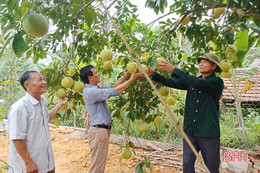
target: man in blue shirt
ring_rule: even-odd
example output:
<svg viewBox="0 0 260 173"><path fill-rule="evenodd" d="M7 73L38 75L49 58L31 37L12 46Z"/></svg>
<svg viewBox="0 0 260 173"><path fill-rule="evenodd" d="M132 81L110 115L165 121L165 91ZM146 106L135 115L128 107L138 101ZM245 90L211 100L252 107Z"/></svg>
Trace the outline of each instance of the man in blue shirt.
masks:
<svg viewBox="0 0 260 173"><path fill-rule="evenodd" d="M87 133L87 136L90 148L91 160L91 165L89 173L103 173L105 169L106 161L108 150L110 131L111 126L112 122L111 116L106 102L107 99L113 96L116 96L122 92L132 83L144 74L133 72L130 78L126 82L126 80L130 74L126 69L122 78L115 85L108 87L101 87L97 85L100 81L100 75L97 71L92 65L84 66L80 71L80 76L82 80L85 84L85 89L84 87L83 95L85 102L87 110L90 116L90 127Z"/></svg>

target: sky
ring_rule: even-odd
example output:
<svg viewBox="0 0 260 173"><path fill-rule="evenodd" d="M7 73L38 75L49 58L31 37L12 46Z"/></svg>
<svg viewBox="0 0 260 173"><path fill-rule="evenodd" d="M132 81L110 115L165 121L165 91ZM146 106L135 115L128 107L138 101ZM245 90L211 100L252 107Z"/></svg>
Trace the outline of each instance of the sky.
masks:
<svg viewBox="0 0 260 173"><path fill-rule="evenodd" d="M139 18L143 23L147 24L153 21L161 16L165 14L167 14L169 11L169 9L165 9L165 10L164 14L161 13L160 11L158 15L157 16L153 9L145 7L145 4L146 0L130 0L130 2L136 5L137 5L138 9L137 14L139 14ZM168 17L166 17L161 20L167 20Z"/></svg>

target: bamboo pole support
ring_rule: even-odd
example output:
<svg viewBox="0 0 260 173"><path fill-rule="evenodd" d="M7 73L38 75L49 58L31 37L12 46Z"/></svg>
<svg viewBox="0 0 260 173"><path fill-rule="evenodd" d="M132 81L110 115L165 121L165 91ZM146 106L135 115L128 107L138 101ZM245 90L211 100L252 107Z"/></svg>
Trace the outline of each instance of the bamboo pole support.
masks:
<svg viewBox="0 0 260 173"><path fill-rule="evenodd" d="M121 33L121 32L112 18L109 13L107 9L107 8L102 1L103 0L99 0L105 11L113 24L119 35L123 41L129 51L130 54L134 59L144 75L154 90L156 94L159 98L162 103L165 107L167 112L168 112L171 117L184 138L187 142L191 149L194 153L204 168L207 173L211 173L210 172L207 167L203 161L201 157L192 144L184 131L180 125L179 120L177 120L171 111L168 106L165 102L150 78L141 65L139 61L131 48Z"/></svg>

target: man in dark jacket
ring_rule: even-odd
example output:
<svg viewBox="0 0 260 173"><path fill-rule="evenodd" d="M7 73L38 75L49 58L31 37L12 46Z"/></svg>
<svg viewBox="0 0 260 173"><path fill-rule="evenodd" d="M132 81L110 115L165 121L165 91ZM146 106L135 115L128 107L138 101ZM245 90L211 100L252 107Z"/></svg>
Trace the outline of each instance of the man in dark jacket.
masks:
<svg viewBox="0 0 260 173"><path fill-rule="evenodd" d="M172 73L171 78L168 78L156 72L149 67L149 74L153 76L152 79L155 81L160 82L166 86L187 91L184 120L184 130L193 145L198 152L201 151L205 163L211 173L219 173L220 149L220 139L219 116L219 101L224 87L223 80L215 75L215 72L220 72L221 70L218 56L212 53L207 53L197 58L199 64L199 71L202 75L198 77L192 75L187 72L183 71L169 63L165 61L159 64L158 69L160 70L167 71ZM196 157L185 140L183 142L183 169L184 173L191 173L195 172L194 165Z"/></svg>

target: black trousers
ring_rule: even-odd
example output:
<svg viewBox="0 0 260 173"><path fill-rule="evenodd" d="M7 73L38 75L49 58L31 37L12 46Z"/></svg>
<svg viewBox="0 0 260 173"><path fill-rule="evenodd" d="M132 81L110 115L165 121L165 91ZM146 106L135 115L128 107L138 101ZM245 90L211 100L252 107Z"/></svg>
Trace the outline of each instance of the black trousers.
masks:
<svg viewBox="0 0 260 173"><path fill-rule="evenodd" d="M202 156L205 163L211 173L219 173L220 155L220 137L198 137L187 135L193 145L197 151L197 152L201 151ZM194 166L196 158L195 154L193 152L188 144L184 138L183 143L183 172L186 173L195 173L195 169Z"/></svg>

